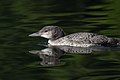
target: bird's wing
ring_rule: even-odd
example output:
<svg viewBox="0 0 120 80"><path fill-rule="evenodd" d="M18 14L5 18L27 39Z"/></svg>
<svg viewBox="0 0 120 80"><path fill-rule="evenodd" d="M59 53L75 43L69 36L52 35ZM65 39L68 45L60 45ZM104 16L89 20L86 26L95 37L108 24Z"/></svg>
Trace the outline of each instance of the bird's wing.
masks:
<svg viewBox="0 0 120 80"><path fill-rule="evenodd" d="M94 43L92 44L106 43L108 39L108 37L103 35L98 35L94 33L73 33L75 34L71 34L67 36L65 36L67 40L73 42L71 41L77 42L83 44L89 44Z"/></svg>

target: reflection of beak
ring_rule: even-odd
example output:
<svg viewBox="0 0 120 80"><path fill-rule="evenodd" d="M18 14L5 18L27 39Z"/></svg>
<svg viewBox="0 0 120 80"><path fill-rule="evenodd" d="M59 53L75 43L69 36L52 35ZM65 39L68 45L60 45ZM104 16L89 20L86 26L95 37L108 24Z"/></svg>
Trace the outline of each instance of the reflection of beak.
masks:
<svg viewBox="0 0 120 80"><path fill-rule="evenodd" d="M32 33L34 34L30 34L29 36L40 36L40 34L36 33Z"/></svg>
<svg viewBox="0 0 120 80"><path fill-rule="evenodd" d="M33 51L29 51L29 53L34 54L38 54L42 52L38 50L31 50Z"/></svg>

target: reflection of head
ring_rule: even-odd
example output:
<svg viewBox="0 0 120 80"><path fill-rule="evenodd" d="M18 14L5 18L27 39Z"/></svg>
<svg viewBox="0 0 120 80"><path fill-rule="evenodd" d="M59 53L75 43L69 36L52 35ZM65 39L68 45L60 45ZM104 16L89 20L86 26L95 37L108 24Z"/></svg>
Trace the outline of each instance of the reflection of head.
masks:
<svg viewBox="0 0 120 80"><path fill-rule="evenodd" d="M53 66L59 64L60 62L59 58L61 57L64 52L61 50L57 48L51 47L49 48L47 48L39 51L39 50L28 51L31 53L36 54L43 60L40 62L41 65L46 66Z"/></svg>
<svg viewBox="0 0 120 80"><path fill-rule="evenodd" d="M46 48L46 49L41 50L42 53L41 55L39 54L39 56L42 59L42 62L40 62L40 64L45 66L53 66L56 65L60 63L59 57L61 57L62 54L63 54L63 51L60 50L61 49L53 48L52 46L51 48ZM42 55L43 54L43 55Z"/></svg>

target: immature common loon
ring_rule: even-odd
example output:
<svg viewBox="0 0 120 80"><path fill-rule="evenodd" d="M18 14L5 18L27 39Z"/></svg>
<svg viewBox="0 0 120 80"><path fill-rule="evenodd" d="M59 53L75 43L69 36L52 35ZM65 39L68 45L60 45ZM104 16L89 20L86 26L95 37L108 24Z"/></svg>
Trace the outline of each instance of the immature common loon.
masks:
<svg viewBox="0 0 120 80"><path fill-rule="evenodd" d="M48 43L53 46L60 46L60 45L64 46L62 45L69 46L83 47L98 46L108 46L106 47L111 46L109 47L113 46L117 46L120 45L120 38L111 38L104 35L100 35L93 33L81 32L72 34L65 36L65 33L62 28L61 28L57 26L46 26L44 27L39 31L35 33L28 35L31 36L39 36L50 39L48 41Z"/></svg>

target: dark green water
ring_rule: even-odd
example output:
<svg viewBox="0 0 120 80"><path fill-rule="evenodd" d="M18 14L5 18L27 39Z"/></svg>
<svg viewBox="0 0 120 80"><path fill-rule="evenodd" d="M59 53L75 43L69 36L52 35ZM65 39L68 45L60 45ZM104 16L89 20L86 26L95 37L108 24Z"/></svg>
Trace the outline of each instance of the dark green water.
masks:
<svg viewBox="0 0 120 80"><path fill-rule="evenodd" d="M99 51L94 51L89 54L84 54L76 53L72 54L68 53L64 53L58 50L60 54L58 56L58 54L54 56L38 55L32 54L28 51L37 50L42 50L46 48L46 47L38 45L40 41L41 42L46 42L47 40L43 38L34 38L28 37L28 35L39 30L41 28L46 25L54 25L61 26L65 31L67 34L78 32L92 32L100 34L102 34L113 37L120 37L120 0L0 0L0 80L120 80L120 52L119 48L117 49L110 49ZM53 66L46 65L48 61L50 64L54 64ZM49 60L45 63L44 62L45 60Z"/></svg>

